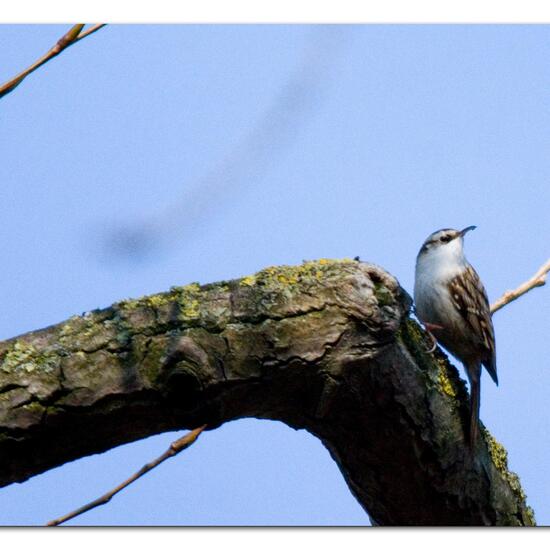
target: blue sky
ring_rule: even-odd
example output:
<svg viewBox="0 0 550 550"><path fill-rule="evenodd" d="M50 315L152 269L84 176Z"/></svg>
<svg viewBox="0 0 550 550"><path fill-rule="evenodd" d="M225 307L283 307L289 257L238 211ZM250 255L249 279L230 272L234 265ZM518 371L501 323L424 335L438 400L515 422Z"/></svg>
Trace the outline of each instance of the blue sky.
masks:
<svg viewBox="0 0 550 550"><path fill-rule="evenodd" d="M493 300L528 277L549 257L550 27L540 25L404 26L205 25L110 26L69 49L30 77L1 102L0 214L3 222L0 339L58 322L76 313L194 281L208 282L242 276L270 265L300 263L303 259L359 257L385 267L412 294L415 255L426 236L439 227L479 226L466 240L466 251ZM74 520L72 524L144 524L365 525L368 520L321 443L308 434L272 421L240 420L203 435L195 446L150 474L103 507ZM508 450L511 469L518 473L539 524L550 524L550 439L548 431L549 290L539 288L494 315L500 387L482 377L481 419ZM0 524L41 524L93 499L162 452L177 435L164 434L67 465L0 491ZM68 29L65 25L1 25L0 80L6 80L40 56Z"/></svg>

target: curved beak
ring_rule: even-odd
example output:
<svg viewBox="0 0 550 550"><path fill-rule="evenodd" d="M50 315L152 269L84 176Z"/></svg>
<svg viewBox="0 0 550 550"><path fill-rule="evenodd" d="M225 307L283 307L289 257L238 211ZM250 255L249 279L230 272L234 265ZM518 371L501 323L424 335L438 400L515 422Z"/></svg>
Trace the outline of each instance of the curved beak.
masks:
<svg viewBox="0 0 550 550"><path fill-rule="evenodd" d="M476 226L468 226L459 232L459 235L462 237L469 231L476 229Z"/></svg>

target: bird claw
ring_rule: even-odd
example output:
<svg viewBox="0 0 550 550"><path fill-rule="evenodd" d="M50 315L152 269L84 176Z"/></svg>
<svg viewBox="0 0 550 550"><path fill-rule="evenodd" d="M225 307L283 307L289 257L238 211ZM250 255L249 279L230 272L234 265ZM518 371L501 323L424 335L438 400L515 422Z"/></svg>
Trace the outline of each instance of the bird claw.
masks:
<svg viewBox="0 0 550 550"><path fill-rule="evenodd" d="M432 346L427 350L427 353L431 354L434 353L437 347L437 341L431 332L428 329L427 333L430 338L432 342Z"/></svg>
<svg viewBox="0 0 550 550"><path fill-rule="evenodd" d="M434 353L437 347L437 341L432 332L432 330L440 330L444 328L440 325L432 323L421 321L424 327L427 334L432 342L432 346L426 352L430 354Z"/></svg>

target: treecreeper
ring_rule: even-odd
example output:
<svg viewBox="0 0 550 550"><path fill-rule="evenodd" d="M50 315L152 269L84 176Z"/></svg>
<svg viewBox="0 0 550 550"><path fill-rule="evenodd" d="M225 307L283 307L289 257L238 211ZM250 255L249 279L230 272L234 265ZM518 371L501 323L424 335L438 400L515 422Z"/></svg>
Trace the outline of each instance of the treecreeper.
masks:
<svg viewBox="0 0 550 550"><path fill-rule="evenodd" d="M419 319L440 344L463 363L470 383L470 412L469 441L471 449L474 449L479 429L480 389L481 365L485 367L494 382L498 385L494 331L487 294L477 273L467 260L464 253L464 235L476 226L469 226L462 230L448 229L441 229L428 236L419 251L416 262L414 296L416 312Z"/></svg>

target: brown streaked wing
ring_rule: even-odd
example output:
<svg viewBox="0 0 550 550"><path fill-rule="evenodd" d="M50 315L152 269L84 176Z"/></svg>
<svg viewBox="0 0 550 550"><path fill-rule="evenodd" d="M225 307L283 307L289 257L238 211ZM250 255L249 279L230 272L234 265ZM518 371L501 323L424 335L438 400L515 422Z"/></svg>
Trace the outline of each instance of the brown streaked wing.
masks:
<svg viewBox="0 0 550 550"><path fill-rule="evenodd" d="M471 329L478 342L486 351L481 360L497 384L494 331L492 322L487 294L476 271L469 265L465 271L450 281L449 288L453 303Z"/></svg>

